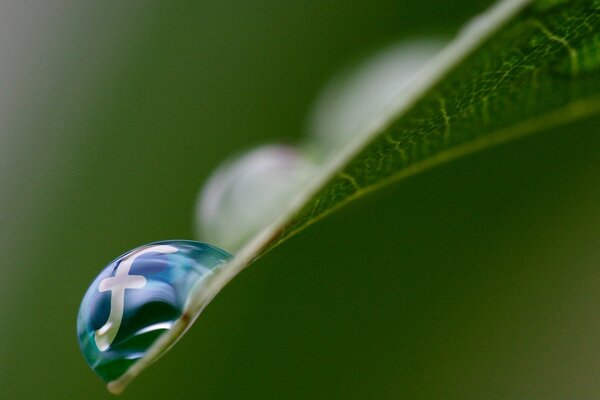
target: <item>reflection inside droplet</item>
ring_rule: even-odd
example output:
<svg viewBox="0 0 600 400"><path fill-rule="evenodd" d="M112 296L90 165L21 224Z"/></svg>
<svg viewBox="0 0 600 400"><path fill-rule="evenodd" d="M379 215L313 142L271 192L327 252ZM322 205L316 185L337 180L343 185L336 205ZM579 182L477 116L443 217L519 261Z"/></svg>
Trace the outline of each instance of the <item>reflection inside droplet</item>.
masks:
<svg viewBox="0 0 600 400"><path fill-rule="evenodd" d="M192 289L196 289L207 280L219 266L231 258L228 253L216 247L199 242L179 240L155 243L142 246L123 255L108 265L93 282L84 296L79 312L77 326L79 343L84 357L93 370L106 381L116 380L143 355L159 336L168 331L183 314Z"/></svg>

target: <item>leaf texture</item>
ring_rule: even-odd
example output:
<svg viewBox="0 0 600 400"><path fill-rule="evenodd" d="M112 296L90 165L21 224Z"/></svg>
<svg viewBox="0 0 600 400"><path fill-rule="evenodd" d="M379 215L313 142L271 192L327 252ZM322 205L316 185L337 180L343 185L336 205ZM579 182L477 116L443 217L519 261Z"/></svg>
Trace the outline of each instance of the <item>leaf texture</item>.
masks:
<svg viewBox="0 0 600 400"><path fill-rule="evenodd" d="M214 275L208 285L195 293L183 317L175 323L171 331L159 338L145 356L120 378L109 384L109 390L119 392L140 372L164 353L186 330L215 295L236 275L261 255L294 234L347 203L380 187L466 154L559 124L600 112L600 0L503 0L470 23L446 49L435 59L400 97L363 129L347 147L339 149L317 174L313 182L297 195L287 211L243 246L236 256Z"/></svg>
<svg viewBox="0 0 600 400"><path fill-rule="evenodd" d="M375 189L440 163L482 148L596 112L600 107L600 29L600 3L596 1L545 1L531 4L503 28L467 55L462 62L439 79L439 83L425 89L419 99L407 107L401 107L396 115L375 129L361 145L335 169L331 177L286 225L276 241L281 241L348 202ZM462 35L472 35L478 24L488 23L484 16ZM446 51L455 51L452 46Z"/></svg>

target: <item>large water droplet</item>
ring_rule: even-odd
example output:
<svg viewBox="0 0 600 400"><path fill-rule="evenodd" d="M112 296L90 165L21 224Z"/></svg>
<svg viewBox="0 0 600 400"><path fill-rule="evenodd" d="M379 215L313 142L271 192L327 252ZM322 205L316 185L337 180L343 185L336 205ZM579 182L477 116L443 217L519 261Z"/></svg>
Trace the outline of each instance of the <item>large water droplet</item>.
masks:
<svg viewBox="0 0 600 400"><path fill-rule="evenodd" d="M90 367L104 380L109 382L119 378L144 355L148 348L184 314L192 289L198 290L219 266L231 258L230 254L214 246L194 241L172 240L153 243L139 247L117 258L102 271L87 290L80 306L77 323L77 332L81 350Z"/></svg>

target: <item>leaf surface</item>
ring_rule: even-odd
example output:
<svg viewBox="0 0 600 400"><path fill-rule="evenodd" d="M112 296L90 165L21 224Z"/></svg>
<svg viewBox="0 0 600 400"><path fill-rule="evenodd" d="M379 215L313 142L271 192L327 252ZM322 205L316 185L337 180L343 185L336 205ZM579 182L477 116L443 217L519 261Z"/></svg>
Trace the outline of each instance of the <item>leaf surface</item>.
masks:
<svg viewBox="0 0 600 400"><path fill-rule="evenodd" d="M362 130L347 147L340 149L322 168L312 182L299 193L286 211L245 245L234 258L214 275L208 287L196 293L185 314L168 333L163 335L140 361L118 380L109 384L110 391L119 392L140 372L161 355L182 335L213 297L235 276L258 257L294 234L347 203L380 187L461 156L512 139L593 114L600 110L600 0L504 0L467 25L454 41L433 61L401 96Z"/></svg>

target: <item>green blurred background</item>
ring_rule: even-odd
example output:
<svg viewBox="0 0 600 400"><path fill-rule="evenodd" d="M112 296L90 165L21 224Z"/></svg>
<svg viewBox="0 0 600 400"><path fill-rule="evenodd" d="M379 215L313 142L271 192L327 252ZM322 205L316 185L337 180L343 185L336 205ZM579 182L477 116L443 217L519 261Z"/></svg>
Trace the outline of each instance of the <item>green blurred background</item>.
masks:
<svg viewBox="0 0 600 400"><path fill-rule="evenodd" d="M198 189L220 161L233 153L272 140L300 141L315 94L336 71L401 38L454 34L467 19L486 8L490 1L307 1L133 2L14 1L0 3L0 399L99 399L111 397L80 356L74 329L77 309L87 286L105 264L129 248L155 240L193 237L193 208ZM212 303L184 339L123 394L124 399L314 399L482 398L583 399L600 398L600 192L598 117L482 152L430 171L358 201L275 249L234 280Z"/></svg>

